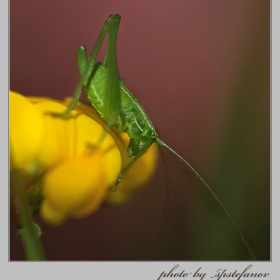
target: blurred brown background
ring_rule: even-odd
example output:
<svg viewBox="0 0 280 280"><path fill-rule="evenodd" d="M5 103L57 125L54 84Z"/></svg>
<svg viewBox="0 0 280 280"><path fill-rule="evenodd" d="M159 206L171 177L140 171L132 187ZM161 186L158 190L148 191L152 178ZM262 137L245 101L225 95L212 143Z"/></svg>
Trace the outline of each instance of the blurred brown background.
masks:
<svg viewBox="0 0 280 280"><path fill-rule="evenodd" d="M188 160L218 195L239 226L259 260L270 260L270 6L268 0L200 0L148 0L135 1L109 0L56 1L10 0L10 88L25 95L46 96L61 99L72 94L79 80L75 57L76 51L80 45L86 45L90 51L109 13L118 13L122 16L117 45L117 57L120 74L126 85L141 102L160 133L160 138ZM52 228L38 218L43 234L42 238L48 260L246 260L250 258L239 236L221 208L195 175L176 157L165 151L170 183L167 181L165 165L159 160L157 171L152 181L128 204L118 208L103 208L88 218L81 220L71 220L57 228ZM24 260L20 239L11 231L10 260ZM103 60L104 48L99 58Z"/></svg>

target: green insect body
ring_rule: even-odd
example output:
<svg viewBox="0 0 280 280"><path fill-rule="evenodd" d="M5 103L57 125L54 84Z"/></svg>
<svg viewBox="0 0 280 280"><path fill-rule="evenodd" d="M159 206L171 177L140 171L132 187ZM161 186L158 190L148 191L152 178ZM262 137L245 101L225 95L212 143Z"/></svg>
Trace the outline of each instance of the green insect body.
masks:
<svg viewBox="0 0 280 280"><path fill-rule="evenodd" d="M121 109L120 113L112 124L118 127L119 131L126 132L130 138L130 142L127 149L127 157L133 158L144 149L150 147L157 137L156 131L152 123L144 109L141 105L138 100L129 90L120 78L120 84ZM104 106L104 93L107 71L105 66L98 62L93 76L87 84L85 84L87 96L92 105L98 112L102 119L108 121L104 116L103 112ZM78 60L78 64L81 75L83 74L83 64ZM80 48L81 51L85 51L85 48Z"/></svg>
<svg viewBox="0 0 280 280"><path fill-rule="evenodd" d="M133 159L121 172L115 186L120 182L122 177L129 169L147 150L154 142L161 146L165 147L183 161L196 175L208 189L213 196L220 205L225 213L231 221L252 258L257 259L241 231L221 201L210 187L193 167L180 155L162 141L158 136L152 123L147 114L139 102L129 90L125 86L122 79L119 77L116 60L116 39L121 17L116 14L111 14L105 23L99 35L96 43L89 57L87 58L85 46L80 48L77 53L77 61L79 70L81 75L81 79L77 87L73 98L66 111L58 116L62 117L67 116L70 111L75 107L81 95L82 89L84 88L88 98L103 119L107 124L107 131L112 125L117 126L119 130L127 133L130 138L130 142L127 151L127 155ZM97 55L107 33L109 34L107 50L103 64L96 60Z"/></svg>

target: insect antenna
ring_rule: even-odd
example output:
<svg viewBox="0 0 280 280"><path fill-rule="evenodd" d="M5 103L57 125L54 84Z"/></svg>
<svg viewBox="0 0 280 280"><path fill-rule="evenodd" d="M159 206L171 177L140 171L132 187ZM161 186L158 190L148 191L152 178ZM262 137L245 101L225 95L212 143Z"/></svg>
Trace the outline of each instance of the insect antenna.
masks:
<svg viewBox="0 0 280 280"><path fill-rule="evenodd" d="M168 162L165 156L162 146L158 145L163 165L164 171L164 183L163 183L165 191L163 205L161 206L162 210L162 215L163 219L160 220L160 224L159 229L158 236L164 232L166 232L166 229L168 229L168 223L171 211L170 212L171 202L170 182L170 179L168 163ZM158 248L161 248L160 239L159 237L157 240Z"/></svg>
<svg viewBox="0 0 280 280"><path fill-rule="evenodd" d="M191 165L189 162L188 162L180 155L166 144L161 140L158 138L154 141L158 144L165 147L167 149L174 154L184 162L193 172L202 182L208 189L223 209L226 214L231 221L233 225L237 231L248 251L254 260L258 260L257 259L251 248L248 243L238 226L224 205L211 188L204 180L199 174Z"/></svg>

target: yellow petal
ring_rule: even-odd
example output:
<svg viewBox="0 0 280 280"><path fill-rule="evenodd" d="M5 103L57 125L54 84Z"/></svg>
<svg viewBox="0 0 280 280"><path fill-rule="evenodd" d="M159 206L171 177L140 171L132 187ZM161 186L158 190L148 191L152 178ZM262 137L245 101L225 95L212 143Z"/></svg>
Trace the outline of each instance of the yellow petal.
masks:
<svg viewBox="0 0 280 280"><path fill-rule="evenodd" d="M50 223L55 225L62 222L69 217L79 217L88 215L95 211L100 206L109 186L105 184L105 172L103 164L103 154L97 149L91 155L68 161L54 168L45 174L43 191L44 199L41 210L41 214L44 219Z"/></svg>
<svg viewBox="0 0 280 280"><path fill-rule="evenodd" d="M31 163L35 159L38 152L42 147L45 134L44 128L45 128L44 118L38 109L23 96L15 92L10 91L10 140L11 162L12 168L22 168L26 165Z"/></svg>
<svg viewBox="0 0 280 280"><path fill-rule="evenodd" d="M74 116L78 113L71 112L69 118L63 118L55 117L47 113L51 112L56 113L63 113L66 107L56 102L52 101L43 101L35 105L42 113L45 117L46 127L46 134L44 140L44 145L38 155L38 160L43 168L45 168L69 158L72 158L76 156L76 132L77 130Z"/></svg>

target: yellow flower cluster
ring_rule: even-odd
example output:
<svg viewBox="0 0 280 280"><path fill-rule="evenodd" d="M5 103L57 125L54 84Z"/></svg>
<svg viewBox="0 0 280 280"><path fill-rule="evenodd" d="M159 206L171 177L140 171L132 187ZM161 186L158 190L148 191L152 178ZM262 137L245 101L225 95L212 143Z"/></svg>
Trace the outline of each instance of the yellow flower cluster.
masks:
<svg viewBox="0 0 280 280"><path fill-rule="evenodd" d="M122 168L126 166L131 159L126 157L126 149L129 139L125 133L120 133L114 128L108 133L104 133L105 124L96 113L92 107L79 103L66 119L55 117L49 113L64 113L69 100L62 102L45 98L33 97L28 98L11 91L10 96L10 152L11 172L18 169L23 174L41 181L43 198L40 209L41 216L52 225L58 225L70 218L82 218L94 212L104 203L111 206L120 205L130 199L134 192L146 183L151 177L155 169L158 152L155 144L141 157L125 175L116 192L110 191Z"/></svg>

